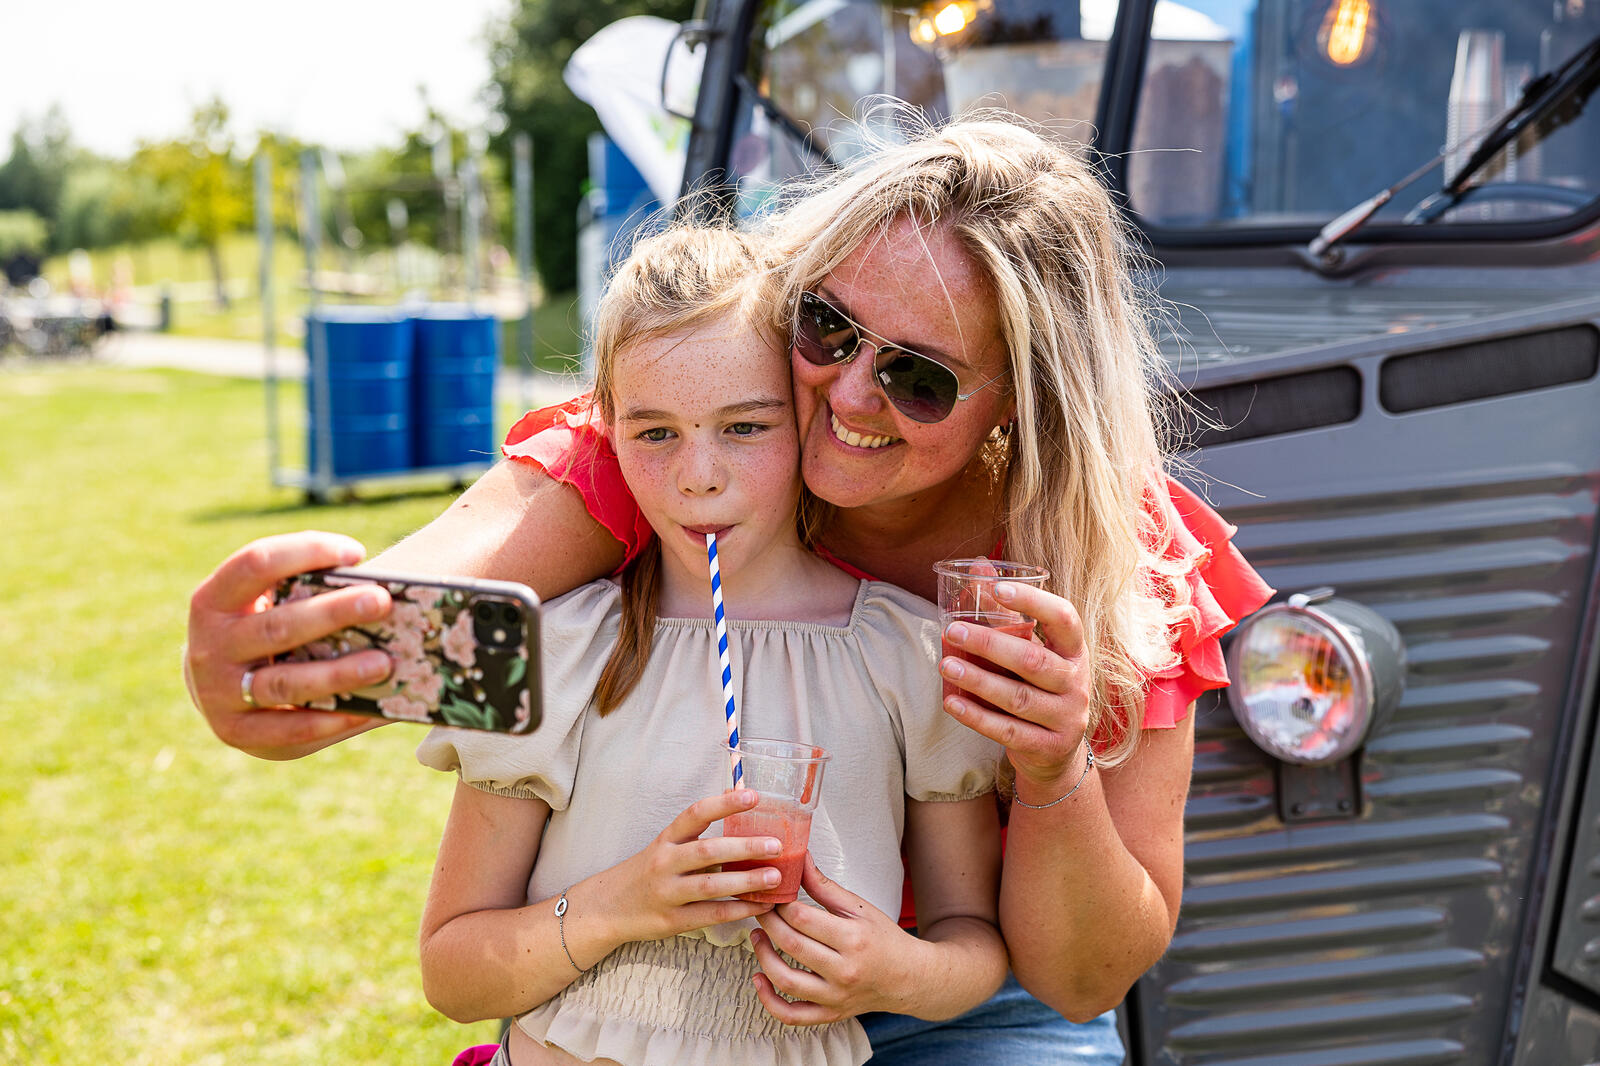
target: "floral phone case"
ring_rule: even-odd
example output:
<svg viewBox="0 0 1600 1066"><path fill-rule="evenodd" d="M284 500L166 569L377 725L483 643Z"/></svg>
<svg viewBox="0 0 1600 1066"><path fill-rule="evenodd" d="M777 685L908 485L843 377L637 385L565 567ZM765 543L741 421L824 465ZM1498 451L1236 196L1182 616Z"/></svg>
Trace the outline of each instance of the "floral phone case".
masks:
<svg viewBox="0 0 1600 1066"><path fill-rule="evenodd" d="M298 575L283 582L275 597L280 604L357 584L382 583L394 599L390 616L380 622L349 628L281 656L278 661L326 660L370 647L383 648L395 662L387 681L310 705L319 709L364 714L383 718L519 734L529 733L539 725L538 598L527 586L509 582L399 575L332 568Z"/></svg>

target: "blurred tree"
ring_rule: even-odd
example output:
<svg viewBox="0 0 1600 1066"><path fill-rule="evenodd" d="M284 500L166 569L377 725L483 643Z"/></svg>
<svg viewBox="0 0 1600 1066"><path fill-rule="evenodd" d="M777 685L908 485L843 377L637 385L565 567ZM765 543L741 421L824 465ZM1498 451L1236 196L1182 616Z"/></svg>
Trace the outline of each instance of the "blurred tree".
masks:
<svg viewBox="0 0 1600 1066"><path fill-rule="evenodd" d="M167 202L172 199L149 174L128 171L122 164L85 155L67 171L50 244L58 251L78 248L93 249L148 240L160 235L162 219L171 210Z"/></svg>
<svg viewBox="0 0 1600 1066"><path fill-rule="evenodd" d="M79 153L72 146L70 131L64 114L58 105L52 105L39 119L22 118L12 135L10 155L0 169L0 210L26 210L41 218L49 229L55 222L67 173Z"/></svg>
<svg viewBox="0 0 1600 1066"><path fill-rule="evenodd" d="M178 140L156 143L142 142L129 163L134 173L148 175L163 191L158 219L162 229L204 249L211 267L218 307L227 307L228 299L221 254L221 237L246 227L253 214L249 179L241 163L235 158L233 137L228 128L228 108L218 97L196 108L188 135Z"/></svg>
<svg viewBox="0 0 1600 1066"><path fill-rule="evenodd" d="M535 159L534 214L537 265L548 292L576 288L577 210L587 169L587 135L601 128L593 110L574 96L563 81L562 72L573 51L602 27L627 16L648 14L680 22L692 16L694 0L518 0L508 22L491 33L492 94L507 128L495 138L496 153L509 160L512 133L525 130L532 138Z"/></svg>

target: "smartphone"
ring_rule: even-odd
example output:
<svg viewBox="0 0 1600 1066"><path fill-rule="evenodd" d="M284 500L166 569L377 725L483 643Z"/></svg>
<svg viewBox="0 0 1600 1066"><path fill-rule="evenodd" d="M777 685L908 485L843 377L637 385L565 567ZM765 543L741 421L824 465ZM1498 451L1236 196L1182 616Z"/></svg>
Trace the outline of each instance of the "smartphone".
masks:
<svg viewBox="0 0 1600 1066"><path fill-rule="evenodd" d="M395 665L387 681L312 704L318 709L523 735L537 728L541 719L538 637L539 600L533 590L519 583L462 578L407 575L340 568L298 574L281 583L275 597L278 604L360 584L380 584L389 591L394 605L388 619L348 628L279 657L284 662L323 660L374 647L387 651Z"/></svg>

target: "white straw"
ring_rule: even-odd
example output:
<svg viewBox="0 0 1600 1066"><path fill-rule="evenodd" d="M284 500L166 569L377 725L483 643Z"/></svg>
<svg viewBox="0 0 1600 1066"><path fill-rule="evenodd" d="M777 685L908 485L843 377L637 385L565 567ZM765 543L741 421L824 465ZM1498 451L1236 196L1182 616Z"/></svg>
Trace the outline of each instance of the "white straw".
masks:
<svg viewBox="0 0 1600 1066"><path fill-rule="evenodd" d="M707 551L723 690L734 787L738 788L742 782L742 764L738 749L739 737L729 649L721 586L716 537L714 531L706 534Z"/></svg>

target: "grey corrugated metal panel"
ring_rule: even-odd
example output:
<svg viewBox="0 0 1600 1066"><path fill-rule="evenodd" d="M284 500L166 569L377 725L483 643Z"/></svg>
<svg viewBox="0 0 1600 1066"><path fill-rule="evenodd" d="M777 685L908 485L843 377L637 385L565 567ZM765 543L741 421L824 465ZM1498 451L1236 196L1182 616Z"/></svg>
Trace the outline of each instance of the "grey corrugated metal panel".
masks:
<svg viewBox="0 0 1600 1066"><path fill-rule="evenodd" d="M1162 286L1161 295L1174 306L1179 319L1162 332L1159 342L1164 353L1177 360L1214 357L1249 358L1309 348L1361 337L1386 337L1427 331L1550 304L1566 303L1550 291L1516 290L1515 300L1500 292L1478 293L1382 289L1340 290L1295 289L1291 294L1271 289L1214 288L1201 293L1170 284Z"/></svg>
<svg viewBox="0 0 1600 1066"><path fill-rule="evenodd" d="M1263 493L1260 478L1251 478L1248 487L1235 486L1227 475L1216 474L1212 451L1206 452L1206 463L1194 473L1195 487L1226 512L1225 518L1239 529L1234 543L1253 551L1251 540L1260 530L1280 521L1373 518L1379 519L1393 511L1507 497L1564 497L1592 490L1592 472L1581 465L1559 459L1541 458L1482 465L1458 462L1445 470L1430 471L1422 480L1404 466L1370 466L1346 473L1346 480L1330 481L1339 471L1325 471L1319 478L1299 477ZM1261 438L1267 448L1282 448L1283 441ZM1244 451L1255 441L1228 446ZM1343 432L1340 426L1327 433Z"/></svg>
<svg viewBox="0 0 1600 1066"><path fill-rule="evenodd" d="M1359 820L1280 828L1274 831L1190 843L1185 852L1185 867L1196 877L1223 870L1256 870L1268 867L1290 868L1356 856L1375 857L1397 852L1423 854L1425 849L1464 843L1492 841L1510 831L1506 817L1481 813L1462 813L1428 817L1401 818L1389 821Z"/></svg>
<svg viewBox="0 0 1600 1066"><path fill-rule="evenodd" d="M1442 597L1411 601L1394 601L1384 604L1380 612L1396 627L1408 643L1439 631L1459 632L1464 628L1472 628L1533 623L1561 606L1561 596L1523 588L1477 594Z"/></svg>
<svg viewBox="0 0 1600 1066"><path fill-rule="evenodd" d="M1429 552L1354 561L1325 563L1313 557L1298 565L1257 566L1263 578L1275 588L1287 590L1332 586L1344 595L1363 600L1375 608L1390 598L1411 597L1426 591L1448 592L1460 588L1463 582L1492 581L1500 585L1546 583L1560 568L1587 556L1587 544L1551 538L1535 538L1521 541L1477 544Z"/></svg>
<svg viewBox="0 0 1600 1066"><path fill-rule="evenodd" d="M1466 1047L1458 1041L1444 1039L1392 1041L1341 1048L1298 1051L1293 1053L1210 1060L1207 1066L1445 1066L1466 1061Z"/></svg>
<svg viewBox="0 0 1600 1066"><path fill-rule="evenodd" d="M1422 641L1407 644L1407 667L1410 674L1431 675L1459 672L1463 668L1475 671L1498 670L1510 671L1537 659L1550 650L1551 641L1519 633L1502 633L1484 637Z"/></svg>
<svg viewBox="0 0 1600 1066"><path fill-rule="evenodd" d="M1191 796L1186 804L1184 818L1185 829L1192 833L1200 833L1222 829L1237 829L1271 820L1276 818L1276 804L1268 788L1257 793L1234 793L1222 795Z"/></svg>
<svg viewBox="0 0 1600 1066"><path fill-rule="evenodd" d="M1213 924L1203 928L1187 929L1174 937L1166 956L1175 960L1206 961L1367 946L1396 943L1437 935L1446 928L1446 914L1437 908L1417 907L1388 910L1354 911L1336 916L1241 924Z"/></svg>
<svg viewBox="0 0 1600 1066"><path fill-rule="evenodd" d="M1396 713L1396 720L1416 720L1458 716L1467 717L1487 716L1526 711L1542 692L1539 684L1514 677L1455 683L1408 685Z"/></svg>
<svg viewBox="0 0 1600 1066"><path fill-rule="evenodd" d="M1197 744L1191 778L1191 786L1241 782L1263 778L1270 779L1271 765L1266 755L1252 745L1241 743L1226 745L1206 745L1205 751Z"/></svg>
<svg viewBox="0 0 1600 1066"><path fill-rule="evenodd" d="M1480 952L1463 948L1444 948L1405 952L1377 953L1344 958L1318 958L1310 962L1245 969L1193 976L1165 987L1167 1001L1176 1005L1221 1007L1232 1004L1259 1004L1265 999L1327 995L1350 991L1375 991L1379 988L1444 981L1484 969L1486 959Z"/></svg>
<svg viewBox="0 0 1600 1066"><path fill-rule="evenodd" d="M1211 882L1197 876L1185 890L1182 911L1187 918L1293 909L1360 899L1370 904L1393 897L1411 895L1424 900L1437 893L1467 886L1479 886L1500 881L1506 875L1504 864L1487 858L1467 857L1404 863L1372 863L1356 867Z"/></svg>
<svg viewBox="0 0 1600 1066"><path fill-rule="evenodd" d="M1453 805L1484 803L1513 792L1524 783L1524 776L1513 771L1497 769L1467 769L1371 781L1365 785L1364 794L1368 802L1391 807Z"/></svg>
<svg viewBox="0 0 1600 1066"><path fill-rule="evenodd" d="M1434 994L1363 999L1318 1006L1299 1006L1282 1010L1263 1010L1211 1015L1180 1025L1170 1032L1168 1045L1177 1050L1202 1050L1232 1046L1240 1050L1268 1044L1312 1040L1346 1041L1353 1035L1372 1036L1385 1030L1431 1026L1468 1015L1475 1008L1472 997L1440 993Z"/></svg>
<svg viewBox="0 0 1600 1066"><path fill-rule="evenodd" d="M1194 376L1199 387L1280 373L1290 369L1373 356L1431 350L1501 336L1543 331L1592 320L1600 311L1592 286L1580 295L1543 291L1511 306L1475 299L1446 315L1390 318L1396 307L1355 310L1335 323L1319 314L1304 314L1299 302L1315 289L1276 294L1279 303L1237 313L1207 304L1202 313L1219 315L1208 324L1205 318L1185 320L1176 330L1167 329L1162 351L1179 372ZM1245 307L1261 297L1258 291L1236 292L1233 285L1221 300L1243 299Z"/></svg>
<svg viewBox="0 0 1600 1066"><path fill-rule="evenodd" d="M1495 541L1554 534L1593 511L1592 499L1578 485L1565 495L1544 494L1505 496L1488 499L1451 500L1428 504L1414 502L1367 514L1360 522L1351 521L1351 516L1337 513L1296 515L1289 521L1250 524L1241 544L1254 564L1267 564L1312 553L1327 561L1422 549L1462 542Z"/></svg>
<svg viewBox="0 0 1600 1066"><path fill-rule="evenodd" d="M1449 762L1476 757L1498 755L1526 744L1534 736L1530 730L1519 725L1488 723L1382 733L1368 742L1365 749L1367 760Z"/></svg>

